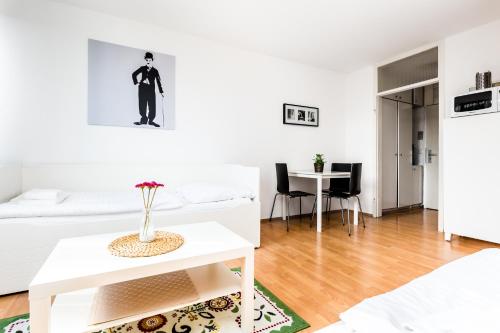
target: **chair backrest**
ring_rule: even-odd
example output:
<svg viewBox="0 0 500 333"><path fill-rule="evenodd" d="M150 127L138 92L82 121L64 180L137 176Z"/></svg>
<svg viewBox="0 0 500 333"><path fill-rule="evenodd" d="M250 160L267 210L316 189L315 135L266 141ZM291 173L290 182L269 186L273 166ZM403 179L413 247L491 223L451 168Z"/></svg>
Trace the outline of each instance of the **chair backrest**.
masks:
<svg viewBox="0 0 500 333"><path fill-rule="evenodd" d="M349 192L350 190L350 179L348 178L331 178L330 181L329 190L332 191ZM331 171L344 172L351 172L352 164L350 163L332 163L331 166Z"/></svg>
<svg viewBox="0 0 500 333"><path fill-rule="evenodd" d="M351 170L351 174L349 188L349 193L352 195L357 195L361 193L361 181L362 163L353 163L352 166Z"/></svg>
<svg viewBox="0 0 500 333"><path fill-rule="evenodd" d="M277 186L277 191L280 193L284 194L288 194L289 192L289 183L287 165L286 163L276 163Z"/></svg>

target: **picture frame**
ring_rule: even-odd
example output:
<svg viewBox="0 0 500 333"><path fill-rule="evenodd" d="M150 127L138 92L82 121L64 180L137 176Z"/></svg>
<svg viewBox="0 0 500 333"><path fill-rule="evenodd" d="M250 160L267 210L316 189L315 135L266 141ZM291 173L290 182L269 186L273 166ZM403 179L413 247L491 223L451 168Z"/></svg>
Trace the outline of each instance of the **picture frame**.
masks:
<svg viewBox="0 0 500 333"><path fill-rule="evenodd" d="M154 130L175 130L175 56L145 49L140 49L98 40L88 39L88 83L87 106L87 125L93 125L138 128Z"/></svg>
<svg viewBox="0 0 500 333"><path fill-rule="evenodd" d="M283 124L290 125L310 126L315 127L319 127L319 108L315 107L283 103Z"/></svg>

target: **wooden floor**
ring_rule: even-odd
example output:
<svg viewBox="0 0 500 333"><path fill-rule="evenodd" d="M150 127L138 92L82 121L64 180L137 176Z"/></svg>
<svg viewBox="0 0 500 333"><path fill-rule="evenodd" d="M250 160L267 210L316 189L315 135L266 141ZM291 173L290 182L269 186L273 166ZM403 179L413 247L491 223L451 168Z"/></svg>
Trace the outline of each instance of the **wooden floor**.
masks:
<svg viewBox="0 0 500 333"><path fill-rule="evenodd" d="M288 234L282 221L278 220L263 223L261 248L256 251L256 278L301 316L310 323L311 328L302 332L313 332L317 329L337 321L339 313L365 298L391 290L452 260L488 247L498 247L494 244L460 237L455 237L451 243L443 241L443 235L437 232L437 215L436 211L416 209L411 211L390 214L378 219L366 218L366 230L360 224L349 238L346 228L339 224L339 215L333 215L330 221L324 220L324 232L320 234L309 228L309 220L305 217L301 223L298 219L293 219ZM0 297L0 319L28 312L27 293L22 293Z"/></svg>

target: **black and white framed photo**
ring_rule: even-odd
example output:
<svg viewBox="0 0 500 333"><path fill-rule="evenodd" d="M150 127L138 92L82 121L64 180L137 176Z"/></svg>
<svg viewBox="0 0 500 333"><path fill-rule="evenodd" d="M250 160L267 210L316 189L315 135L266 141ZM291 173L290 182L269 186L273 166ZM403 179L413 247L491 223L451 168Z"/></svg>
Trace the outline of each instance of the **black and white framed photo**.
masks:
<svg viewBox="0 0 500 333"><path fill-rule="evenodd" d="M298 105L290 104L283 104L283 124L298 125L319 127L319 108L307 106Z"/></svg>
<svg viewBox="0 0 500 333"><path fill-rule="evenodd" d="M140 49L89 39L88 44L88 125L116 126L171 130L175 129L175 57L173 56L149 50Z"/></svg>

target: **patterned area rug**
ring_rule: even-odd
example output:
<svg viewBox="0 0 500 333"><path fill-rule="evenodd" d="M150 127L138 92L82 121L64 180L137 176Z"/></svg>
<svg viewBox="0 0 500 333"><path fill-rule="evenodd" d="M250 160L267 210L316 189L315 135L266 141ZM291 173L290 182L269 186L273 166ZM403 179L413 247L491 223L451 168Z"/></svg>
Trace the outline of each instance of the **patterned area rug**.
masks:
<svg viewBox="0 0 500 333"><path fill-rule="evenodd" d="M240 305L240 293L237 293L190 306L166 313L150 317L134 322L106 330L99 333L233 333L240 323L239 309ZM255 280L255 333L294 333L309 327L309 324L295 313L260 283ZM29 333L29 314L0 320L0 333ZM234 274L240 274L238 270Z"/></svg>

